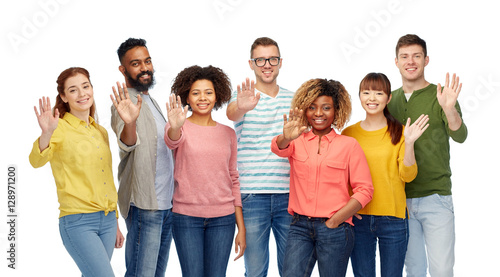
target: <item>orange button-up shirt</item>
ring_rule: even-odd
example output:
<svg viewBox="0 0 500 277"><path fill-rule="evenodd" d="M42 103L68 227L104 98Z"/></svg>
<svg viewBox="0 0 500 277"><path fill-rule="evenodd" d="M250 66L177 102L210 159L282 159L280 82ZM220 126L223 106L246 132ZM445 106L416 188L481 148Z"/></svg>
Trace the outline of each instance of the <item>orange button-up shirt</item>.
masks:
<svg viewBox="0 0 500 277"><path fill-rule="evenodd" d="M337 134L333 130L328 134L323 136L319 144L319 137L310 130L291 142L287 148L281 150L277 145L277 136L272 139L271 150L280 157L288 157L291 166L290 179L290 188L288 212L292 215L296 213L304 216L329 218L347 204L351 197L355 199L364 207L372 198L373 188L369 167L362 149L355 139ZM345 221L352 225L352 217Z"/></svg>

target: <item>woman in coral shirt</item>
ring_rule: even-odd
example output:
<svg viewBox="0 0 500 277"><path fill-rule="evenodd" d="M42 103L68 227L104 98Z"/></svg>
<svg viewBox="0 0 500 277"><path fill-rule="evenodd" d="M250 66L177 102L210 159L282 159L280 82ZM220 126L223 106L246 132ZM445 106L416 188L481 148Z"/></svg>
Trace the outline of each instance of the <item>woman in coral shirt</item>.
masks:
<svg viewBox="0 0 500 277"><path fill-rule="evenodd" d="M314 79L306 82L299 88L293 100L289 118L284 115L283 133L272 140L271 150L281 157L288 157L291 166L289 212L293 217L288 236L283 269L285 277L296 276L309 276L317 260L320 276L345 276L349 258L354 244L354 234L351 217L371 200L373 189L370 173L364 153L355 139L337 134L334 129L341 129L349 118L351 111L349 95L342 84L338 81L322 79Z"/></svg>

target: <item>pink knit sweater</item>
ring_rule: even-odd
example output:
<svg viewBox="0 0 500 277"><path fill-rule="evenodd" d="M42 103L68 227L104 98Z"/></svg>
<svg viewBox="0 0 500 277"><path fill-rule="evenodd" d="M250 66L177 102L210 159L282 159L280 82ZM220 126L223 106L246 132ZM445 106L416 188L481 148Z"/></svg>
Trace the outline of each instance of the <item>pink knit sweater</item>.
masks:
<svg viewBox="0 0 500 277"><path fill-rule="evenodd" d="M235 206L242 206L238 171L237 170L237 139L233 129L219 123L215 126L200 126L186 120L181 130L181 138L176 141L172 141L167 134L170 124L166 125L164 139L168 147L174 150L175 165L174 170L175 187L173 198L173 212L190 216L208 218L224 216L235 213Z"/></svg>

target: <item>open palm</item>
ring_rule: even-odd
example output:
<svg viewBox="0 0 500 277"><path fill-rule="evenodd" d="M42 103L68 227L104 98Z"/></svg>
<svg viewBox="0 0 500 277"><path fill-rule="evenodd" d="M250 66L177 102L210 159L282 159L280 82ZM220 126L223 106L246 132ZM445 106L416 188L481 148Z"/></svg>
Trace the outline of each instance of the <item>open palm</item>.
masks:
<svg viewBox="0 0 500 277"><path fill-rule="evenodd" d="M52 134L58 125L59 117L59 113L58 109L54 110L54 115L51 110L50 100L49 97L42 97L39 101L40 114L35 106L34 108L40 128L42 129L42 133Z"/></svg>
<svg viewBox="0 0 500 277"><path fill-rule="evenodd" d="M238 109L242 110L247 111L253 110L256 106L257 105L260 98L260 92L255 93L255 85L254 81L251 81L251 83L247 77L246 82L243 82L241 86L239 84L237 87L237 103Z"/></svg>
<svg viewBox="0 0 500 277"><path fill-rule="evenodd" d="M422 114L414 123L410 125L412 119L408 118L407 123L404 130L404 134L406 142L410 143L414 143L423 133L428 127L430 125L426 123L428 123L429 119L428 115L426 115Z"/></svg>
<svg viewBox="0 0 500 277"><path fill-rule="evenodd" d="M121 119L127 124L131 123L136 121L139 115L142 104L142 99L140 95L137 96L137 104L134 104L130 98L127 88L124 84L120 85L117 81L118 94L114 86L113 89L113 94L115 95L110 95L112 102L118 113Z"/></svg>
<svg viewBox="0 0 500 277"><path fill-rule="evenodd" d="M283 115L284 121L283 131L283 135L286 140L293 140L299 137L307 128L307 126L304 126L302 122L303 111L301 109L299 112L298 108L295 108L290 110L289 116L288 120L286 114Z"/></svg>
<svg viewBox="0 0 500 277"><path fill-rule="evenodd" d="M443 110L448 110L453 109L457 101L462 85L459 81L459 77L453 74L450 85L450 80L449 73L447 73L446 76L445 86L442 88L440 82L437 87L437 98L439 103Z"/></svg>
<svg viewBox="0 0 500 277"><path fill-rule="evenodd" d="M169 98L169 102L166 105L167 111L167 115L170 126L175 130L176 130L180 129L183 125L186 119L188 108L187 104L183 109L180 97L181 96L177 96L177 100L176 101L176 97L173 93Z"/></svg>

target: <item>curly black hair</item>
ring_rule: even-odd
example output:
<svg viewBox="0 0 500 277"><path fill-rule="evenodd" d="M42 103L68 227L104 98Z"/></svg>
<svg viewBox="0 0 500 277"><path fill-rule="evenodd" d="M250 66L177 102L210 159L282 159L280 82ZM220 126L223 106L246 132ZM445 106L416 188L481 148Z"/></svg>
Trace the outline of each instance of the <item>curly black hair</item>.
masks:
<svg viewBox="0 0 500 277"><path fill-rule="evenodd" d="M125 56L126 52L133 48L140 46L148 48L146 46L146 40L143 39L129 38L121 44L119 48L117 50L118 57L121 64L123 56Z"/></svg>
<svg viewBox="0 0 500 277"><path fill-rule="evenodd" d="M216 98L216 102L214 106L215 111L219 109L231 99L231 92L232 92L230 79L221 69L210 65L206 67L202 67L195 65L184 69L177 75L172 84L171 91L176 95L180 96L183 105L187 105L187 101L192 84L199 80L207 80L212 82L215 92ZM188 110L192 110L190 106Z"/></svg>

